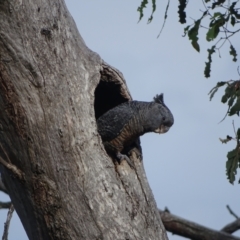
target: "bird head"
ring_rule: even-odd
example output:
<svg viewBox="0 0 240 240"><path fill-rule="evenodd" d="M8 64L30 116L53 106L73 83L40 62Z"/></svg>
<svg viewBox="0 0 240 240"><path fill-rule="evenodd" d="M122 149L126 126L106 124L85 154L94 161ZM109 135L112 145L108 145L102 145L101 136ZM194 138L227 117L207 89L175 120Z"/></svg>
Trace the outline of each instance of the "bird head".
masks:
<svg viewBox="0 0 240 240"><path fill-rule="evenodd" d="M154 102L157 103L157 112L155 109L156 119L155 123L156 128L154 130L155 133L160 133L158 134L166 133L174 123L174 119L172 114L171 112L165 104L163 98L163 94L159 94L161 95L156 95L156 97L154 97Z"/></svg>

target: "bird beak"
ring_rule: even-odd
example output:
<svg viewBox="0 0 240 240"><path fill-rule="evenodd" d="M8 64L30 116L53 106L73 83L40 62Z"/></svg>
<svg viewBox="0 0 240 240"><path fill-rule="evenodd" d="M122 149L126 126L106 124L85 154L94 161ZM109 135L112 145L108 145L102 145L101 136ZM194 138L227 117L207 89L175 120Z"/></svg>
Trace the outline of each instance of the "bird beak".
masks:
<svg viewBox="0 0 240 240"><path fill-rule="evenodd" d="M170 127L162 125L159 125L161 126L154 131L156 133L162 134L167 132L170 128Z"/></svg>

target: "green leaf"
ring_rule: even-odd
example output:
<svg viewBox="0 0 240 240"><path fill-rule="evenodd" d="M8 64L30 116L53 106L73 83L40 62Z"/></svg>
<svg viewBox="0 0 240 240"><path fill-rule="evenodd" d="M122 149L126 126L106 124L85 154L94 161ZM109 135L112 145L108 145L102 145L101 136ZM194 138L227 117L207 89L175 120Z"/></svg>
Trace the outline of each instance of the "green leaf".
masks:
<svg viewBox="0 0 240 240"><path fill-rule="evenodd" d="M217 37L220 30L219 31L219 26L217 25L213 25L208 31L206 35L206 39L207 41L211 41L215 39Z"/></svg>
<svg viewBox="0 0 240 240"><path fill-rule="evenodd" d="M221 101L222 103L226 103L228 99L228 97L225 93L225 95L223 95Z"/></svg>
<svg viewBox="0 0 240 240"><path fill-rule="evenodd" d="M192 41L192 45L195 50L199 52L200 52L200 47L197 41Z"/></svg>
<svg viewBox="0 0 240 240"><path fill-rule="evenodd" d="M227 158L235 158L237 154L237 149L235 149L233 150L229 152L228 151Z"/></svg>
<svg viewBox="0 0 240 240"><path fill-rule="evenodd" d="M144 9L144 7L145 9L148 3L148 0L142 0L141 4L138 8L137 11L139 12L140 16L139 17L139 21L141 21L141 20L144 15L143 13Z"/></svg>
<svg viewBox="0 0 240 240"><path fill-rule="evenodd" d="M223 14L221 14L219 18L215 21L215 25L219 26L219 27L223 26L226 22L226 21Z"/></svg>
<svg viewBox="0 0 240 240"><path fill-rule="evenodd" d="M204 74L206 78L210 77L211 65L212 59L212 55L215 51L215 45L213 45L212 48L207 50L208 52L208 62L205 62L205 66L206 65L204 70Z"/></svg>
<svg viewBox="0 0 240 240"><path fill-rule="evenodd" d="M222 81L217 83L217 87L219 87L224 86L227 82Z"/></svg>
<svg viewBox="0 0 240 240"><path fill-rule="evenodd" d="M209 29L206 35L206 37L207 41L211 41L215 39L217 37L220 30L220 26L221 28L225 23L226 21L223 14L219 12L217 12L215 16L215 17L211 18L214 19L210 22L209 27Z"/></svg>
<svg viewBox="0 0 240 240"><path fill-rule="evenodd" d="M200 25L202 19L207 15L208 11L205 11L202 16L201 18L194 22L193 27L190 29L189 30L190 26L185 27L184 30L184 35L185 33L184 37L185 36L187 32L188 34L189 40L191 40L191 43L195 50L199 52L200 51L200 47L198 43L198 33Z"/></svg>
<svg viewBox="0 0 240 240"><path fill-rule="evenodd" d="M210 101L211 101L215 94L218 90L218 87L215 87L209 92L210 96Z"/></svg>
<svg viewBox="0 0 240 240"><path fill-rule="evenodd" d="M225 92L228 96L229 97L233 95L234 91L234 86L235 82L233 82L233 83L228 85L225 90Z"/></svg>
<svg viewBox="0 0 240 240"><path fill-rule="evenodd" d="M189 24L188 26L184 28L184 33L183 37L185 37L189 30L190 26Z"/></svg>
<svg viewBox="0 0 240 240"><path fill-rule="evenodd" d="M153 18L153 15L156 9L156 0L152 0L152 11L151 15L148 20L148 23L152 23L151 22Z"/></svg>
<svg viewBox="0 0 240 240"><path fill-rule="evenodd" d="M190 40L192 40L192 42L191 42L193 47L194 47L199 53L200 49L199 45L197 41L198 41L198 32L201 20L202 19L200 19L196 21L194 25L188 32L188 36Z"/></svg>
<svg viewBox="0 0 240 240"><path fill-rule="evenodd" d="M190 40L195 41L199 38L197 37L200 24L201 20L200 19L195 22L193 27L188 31L188 35Z"/></svg>
<svg viewBox="0 0 240 240"><path fill-rule="evenodd" d="M228 99L233 97L234 99L235 97L235 93L234 86L235 85L231 84L227 86L225 90L225 93L222 97L222 103L226 103L228 100Z"/></svg>
<svg viewBox="0 0 240 240"><path fill-rule="evenodd" d="M178 7L179 11L178 9L179 18L179 22L182 24L186 23L186 14L185 10L187 2L186 0L179 0L179 5Z"/></svg>
<svg viewBox="0 0 240 240"><path fill-rule="evenodd" d="M231 6L229 7L229 11L230 13L236 15L234 14L238 14L237 9L236 11L235 7L237 3L238 2L232 2Z"/></svg>
<svg viewBox="0 0 240 240"><path fill-rule="evenodd" d="M226 0L217 0L219 1L215 1L212 5L212 9L216 8L215 7L220 5L224 3Z"/></svg>
<svg viewBox="0 0 240 240"><path fill-rule="evenodd" d="M216 17L221 16L224 15L220 12L215 12L213 16L213 18L218 18Z"/></svg>
<svg viewBox="0 0 240 240"><path fill-rule="evenodd" d="M236 97L231 97L228 102L229 107L231 107L233 105L235 98Z"/></svg>
<svg viewBox="0 0 240 240"><path fill-rule="evenodd" d="M233 61L236 62L237 60L237 54L235 49L231 44L230 46L230 55L234 56L233 57Z"/></svg>
<svg viewBox="0 0 240 240"><path fill-rule="evenodd" d="M238 128L237 133L237 137L239 141L240 138L240 128Z"/></svg>
<svg viewBox="0 0 240 240"><path fill-rule="evenodd" d="M236 22L236 20L234 16L231 16L231 25L234 26Z"/></svg>
<svg viewBox="0 0 240 240"><path fill-rule="evenodd" d="M235 180L235 176L237 173L238 164L239 160L238 147L237 145L237 148L229 152L228 151L227 157L228 159L226 163L226 171L227 179L229 179L229 182L233 184L233 183Z"/></svg>
<svg viewBox="0 0 240 240"><path fill-rule="evenodd" d="M211 101L217 91L218 91L219 87L221 87L225 85L227 83L225 82L221 81L223 82L218 82L214 88L212 88L208 94L209 96L210 94L210 101Z"/></svg>
<svg viewBox="0 0 240 240"><path fill-rule="evenodd" d="M238 97L236 102L231 108L228 115L231 116L235 114L238 114L240 110L240 98Z"/></svg>

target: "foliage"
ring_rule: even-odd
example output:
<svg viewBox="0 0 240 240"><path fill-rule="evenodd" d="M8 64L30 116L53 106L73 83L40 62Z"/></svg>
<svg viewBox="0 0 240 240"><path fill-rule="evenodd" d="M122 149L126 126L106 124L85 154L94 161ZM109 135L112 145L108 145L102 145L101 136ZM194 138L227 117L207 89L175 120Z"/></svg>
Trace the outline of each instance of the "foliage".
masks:
<svg viewBox="0 0 240 240"><path fill-rule="evenodd" d="M223 82L218 82L214 88L209 92L210 97L210 101L221 86L226 86L224 95L223 95L221 100L223 104L227 103L228 107L227 113L226 114L223 120L224 120L227 115L229 116L238 115L239 117L240 105L240 80L229 80L231 81ZM239 165L240 168L240 142L239 144L240 136L240 128L239 128L236 133L235 127L233 122L235 137L230 137L232 136L227 135L226 139L218 139L223 143L227 143L232 140L236 141L236 146L233 150L229 151L227 155L226 169L227 179L228 177L230 183L234 183L235 179L235 175L237 174L237 169Z"/></svg>
<svg viewBox="0 0 240 240"><path fill-rule="evenodd" d="M203 5L203 9L200 17L192 23L187 25L184 29L184 36L188 36L194 49L200 53L199 36L199 31L202 30L206 32L206 42L214 42L211 47L207 49L208 55L207 60L205 63L204 76L209 79L210 76L213 53L218 52L220 57L220 50L226 43L229 44L229 53L232 57L233 62L237 62L237 52L230 39L237 33L240 32L240 28L237 28L240 21L240 15L239 11L240 7L240 0L235 1L227 0L202 0ZM218 82L214 88L209 93L211 100L220 87L225 87L225 92L221 99L222 103L227 104L228 106L227 112L223 120L228 116L239 115L240 109L240 80L232 80L226 81ZM238 166L240 169L240 147L239 143L240 135L240 127L236 133L234 125L235 138L229 136L225 139L220 139L221 143L226 143L232 140L236 141L236 146L233 150L228 152L227 156L226 169L227 177L232 184L235 180ZM179 22L183 24L187 23L186 19L187 17L186 10L188 1L184 0L179 0L178 10ZM143 0L140 7L138 9L140 15L139 22L142 18L144 9L148 4L148 0ZM152 0L152 13L148 20L148 23L153 20L153 14L156 9L156 2ZM169 5L169 0L168 2L165 13L163 28L164 26ZM202 25L207 23L207 27ZM160 32L161 34L162 28Z"/></svg>
<svg viewBox="0 0 240 240"><path fill-rule="evenodd" d="M240 167L240 145L239 141L240 137L240 128L236 133L234 123L233 121L235 136L234 138L228 135L227 135L226 139L219 139L222 143L226 143L232 140L234 140L237 142L236 146L233 150L229 151L227 155L226 170L227 179L229 179L229 182L233 184L235 180L235 176L237 173L237 168ZM240 179L239 182L240 184Z"/></svg>
<svg viewBox="0 0 240 240"><path fill-rule="evenodd" d="M231 37L240 31L240 29L236 29L236 25L240 23L240 15L238 12L238 8L237 4L239 1L233 2L228 0L226 5L225 0L221 0L215 1L205 0L205 4L203 1L204 10L202 16L197 20L195 20L193 24L189 25L184 29L185 35L188 34L189 39L192 41L193 46L198 52L200 48L198 44L198 38L196 37L198 34L199 28L206 30L206 41L210 42L216 40L217 40L208 51L208 62L206 62L204 73L205 77L210 77L211 65L212 60L211 58L216 49L220 52L221 47L227 42L230 48L230 53L233 57L232 61L237 62L237 53L235 49L230 40ZM186 23L186 15L184 11L186 7L186 5L183 1L179 1L179 7L183 8L182 13L179 17L181 23ZM208 27L205 27L200 24L203 19L208 22ZM229 28L229 24L231 25Z"/></svg>
<svg viewBox="0 0 240 240"><path fill-rule="evenodd" d="M203 5L204 9L202 15L199 19L195 20L193 24L187 25L184 29L184 36L188 35L194 49L199 52L200 48L198 41L198 33L200 28L206 30L206 40L209 42L217 40L208 51L208 62L206 62L204 73L205 77L210 77L211 65L211 58L212 54L216 52L217 49L219 52L223 45L227 42L229 43L230 50L229 54L233 56L232 60L235 62L237 61L237 53L235 47L231 44L230 38L240 31L240 28L237 28L237 26L240 22L239 1L233 1L219 0L215 1L211 0L204 0ZM179 18L179 22L182 24L186 23L186 14L187 0L179 0L178 12ZM139 21L143 18L144 14L143 13L148 3L148 0L142 0L141 5L137 8L140 14ZM153 15L156 9L156 0L152 0L152 11L151 16L147 19L149 24L153 19ZM208 22L208 27L201 25L203 19ZM164 19L166 19L169 4L168 0Z"/></svg>
<svg viewBox="0 0 240 240"><path fill-rule="evenodd" d="M144 9L144 7L145 9L148 3L148 0L142 0L141 4L138 8L137 11L139 11L140 17L139 16L139 21L141 20L144 15L143 13ZM150 23L153 19L153 15L156 9L156 0L152 0L152 11L151 15L148 19L148 23Z"/></svg>
<svg viewBox="0 0 240 240"><path fill-rule="evenodd" d="M235 63L237 60L237 53L235 49L230 40L231 37L240 31L240 29L235 28L240 22L240 15L238 12L239 9L237 5L240 1L231 1L219 0L215 1L205 0L205 4L203 1L204 11L201 17L192 24L187 26L184 31L192 42L193 47L198 51L200 50L200 47L195 48L198 44L198 40L197 36L200 27L207 30L206 33L206 41L210 42L216 40L216 41L208 51L208 60L205 64L204 74L206 78L210 77L212 59L212 55L216 52L216 50L220 52L221 47L226 43L228 43L230 48L229 54L233 57L232 59ZM227 103L228 109L226 114L223 120L224 120L226 116L232 116L236 114L239 116L240 106L240 80L234 81L218 82L216 86L210 91L210 100L212 99L219 87L226 86L224 94L221 99L222 103ZM227 141L221 142L226 143L231 140L237 140L236 148L228 152L227 156L226 169L226 173L230 183L234 183L237 172L238 165L240 168L240 157L239 152L240 148L239 141L239 135L235 134L235 138L227 136ZM207 18L208 26L206 28L201 25L201 21L205 18ZM181 5L184 13L186 6L183 1L179 1L179 5ZM181 19L187 14L183 14L179 17L180 21L185 22ZM240 133L240 129L238 129L237 133ZM229 29L229 23L231 27Z"/></svg>

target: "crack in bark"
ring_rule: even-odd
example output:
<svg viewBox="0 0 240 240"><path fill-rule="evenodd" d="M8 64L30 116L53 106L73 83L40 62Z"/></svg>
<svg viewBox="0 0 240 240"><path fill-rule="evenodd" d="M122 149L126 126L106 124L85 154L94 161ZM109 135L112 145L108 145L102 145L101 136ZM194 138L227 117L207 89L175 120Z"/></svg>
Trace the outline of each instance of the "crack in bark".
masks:
<svg viewBox="0 0 240 240"><path fill-rule="evenodd" d="M99 230L100 234L100 239L103 239L103 233L101 229L101 228L97 222L95 217L94 212L89 203L89 201L85 193L85 180L83 177L83 197L84 201L90 212L92 219L95 224L96 228Z"/></svg>
<svg viewBox="0 0 240 240"><path fill-rule="evenodd" d="M138 177L138 182L140 183L141 189L145 199L146 202L149 206L149 202L143 187L141 180L141 178L139 177L137 169L136 169L135 173L136 172L137 179Z"/></svg>
<svg viewBox="0 0 240 240"><path fill-rule="evenodd" d="M26 137L25 122L26 121L24 108L23 108L18 100L19 98L14 86L11 80L9 75L8 75L6 67L0 62L0 80L1 78L0 84L0 88L4 102L5 106L5 112L13 124L18 133L23 139Z"/></svg>

